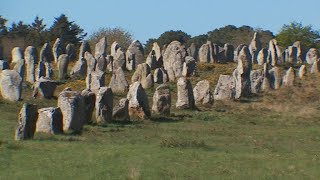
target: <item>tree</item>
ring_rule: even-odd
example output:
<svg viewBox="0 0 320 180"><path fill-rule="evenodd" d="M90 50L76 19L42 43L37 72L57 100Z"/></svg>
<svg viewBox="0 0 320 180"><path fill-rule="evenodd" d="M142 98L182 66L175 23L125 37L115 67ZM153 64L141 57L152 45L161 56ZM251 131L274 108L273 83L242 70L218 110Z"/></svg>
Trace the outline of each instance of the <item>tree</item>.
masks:
<svg viewBox="0 0 320 180"><path fill-rule="evenodd" d="M51 35L51 41L55 41L56 38L61 38L62 41L66 43L71 43L77 45L82 41L87 34L83 32L85 31L84 30L80 28L81 27L74 23L74 21L69 21L68 17L64 14L61 14L59 17L55 18L55 20L49 30Z"/></svg>
<svg viewBox="0 0 320 180"><path fill-rule="evenodd" d="M9 30L10 36L17 37L23 37L27 39L29 38L30 30L29 26L25 24L24 23L23 21L19 21L18 23L13 22Z"/></svg>
<svg viewBox="0 0 320 180"><path fill-rule="evenodd" d="M32 40L33 46L37 47L35 48L40 48L45 42L49 40L48 33L46 30L46 26L43 22L43 19L41 19L37 16L36 15L34 22L31 23L31 25L29 25L30 31L30 39Z"/></svg>
<svg viewBox="0 0 320 180"><path fill-rule="evenodd" d="M202 45L206 43L208 39L208 35L204 34L202 35L200 35L192 37L187 43L189 47L193 42L195 44L196 48L200 48Z"/></svg>
<svg viewBox="0 0 320 180"><path fill-rule="evenodd" d="M111 44L115 41L125 50L127 49L132 42L133 40L133 35L128 31L120 27L115 27L117 28L101 28L94 32L90 36L88 41L94 48L94 46L101 38L106 37L107 41L108 51L109 54L110 52L110 48Z"/></svg>
<svg viewBox="0 0 320 180"><path fill-rule="evenodd" d="M7 29L6 24L7 20L6 19L1 16L3 15L0 15L0 37L6 34L7 33Z"/></svg>
<svg viewBox="0 0 320 180"><path fill-rule="evenodd" d="M308 49L312 47L316 47L319 48L319 46L315 42L316 39L320 37L319 31L313 30L311 25L305 26L304 27L301 23L295 22L290 22L292 23L283 25L280 31L277 35L276 38L280 46L285 47L291 46L295 41L300 41L302 45L302 51L305 53Z"/></svg>

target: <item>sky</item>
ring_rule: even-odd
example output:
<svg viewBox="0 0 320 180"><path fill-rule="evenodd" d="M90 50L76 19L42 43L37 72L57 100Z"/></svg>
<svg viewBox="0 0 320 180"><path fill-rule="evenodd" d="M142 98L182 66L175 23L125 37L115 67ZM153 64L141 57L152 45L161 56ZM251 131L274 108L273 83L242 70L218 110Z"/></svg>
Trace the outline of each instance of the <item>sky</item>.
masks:
<svg viewBox="0 0 320 180"><path fill-rule="evenodd" d="M244 25L248 25L255 28L261 28L265 30L269 30L277 34L283 25L295 21L300 22L304 25L312 25L314 29L319 30L320 26L319 22L320 18L319 7L320 9L320 0L270 0L266 1L262 0L111 0L18 0L0 0L0 14L8 20L8 27L13 22L21 20L26 23L31 23L37 15L42 18L47 26L51 26L55 17L59 16L63 13L87 32L88 35L102 27L121 27L127 30L133 34L134 38L144 42L150 38L157 38L164 32L170 30L181 30L193 36L207 33L209 31L228 25L234 25L238 27Z"/></svg>

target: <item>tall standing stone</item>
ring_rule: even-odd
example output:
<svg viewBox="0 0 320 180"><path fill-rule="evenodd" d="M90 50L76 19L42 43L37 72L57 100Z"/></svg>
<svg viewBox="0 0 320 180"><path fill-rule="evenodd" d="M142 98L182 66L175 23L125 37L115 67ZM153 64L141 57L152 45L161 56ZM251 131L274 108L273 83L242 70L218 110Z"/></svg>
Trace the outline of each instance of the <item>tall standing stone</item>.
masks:
<svg viewBox="0 0 320 180"><path fill-rule="evenodd" d="M283 64L284 62L283 63L282 52L280 46L278 44L277 40L273 39L269 41L269 50L268 48L269 53L267 58L267 62L268 62L273 66L274 66L278 64Z"/></svg>
<svg viewBox="0 0 320 180"><path fill-rule="evenodd" d="M288 57L286 57L286 62L290 63L291 64L297 64L298 62L297 56L298 50L297 48L293 46L289 46L287 50L288 54Z"/></svg>
<svg viewBox="0 0 320 180"><path fill-rule="evenodd" d="M113 57L112 66L113 64L113 69L116 70L119 68L125 69L126 63L126 58L125 54L122 49L123 48L118 48L115 53Z"/></svg>
<svg viewBox="0 0 320 180"><path fill-rule="evenodd" d="M112 121L113 103L113 93L111 88L109 87L101 87L98 92L96 98L96 117L97 123L102 124L104 124Z"/></svg>
<svg viewBox="0 0 320 180"><path fill-rule="evenodd" d="M144 62L144 52L142 44L137 40L136 40L131 43L126 52L126 67L129 71L134 70L137 66L138 65Z"/></svg>
<svg viewBox="0 0 320 180"><path fill-rule="evenodd" d="M53 72L52 68L51 67L51 63L54 59L50 45L47 43L45 43L42 47L40 51L40 62L44 65L45 71L45 77L52 78ZM40 75L39 77L41 77Z"/></svg>
<svg viewBox="0 0 320 180"><path fill-rule="evenodd" d="M14 47L11 52L11 55L12 59L11 63L15 64L19 62L24 59L23 56L23 55L22 51L20 47Z"/></svg>
<svg viewBox="0 0 320 180"><path fill-rule="evenodd" d="M107 42L105 37L101 38L97 44L95 46L95 51L94 58L97 59L102 56L103 57L107 56L106 55L106 52Z"/></svg>
<svg viewBox="0 0 320 180"><path fill-rule="evenodd" d="M179 109L193 109L195 106L195 102L193 93L192 86L189 80L188 80L184 77L180 77L177 82L177 97L176 108Z"/></svg>
<svg viewBox="0 0 320 180"><path fill-rule="evenodd" d="M1 93L2 97L7 100L12 101L18 101L21 99L22 89L22 79L18 72L14 70L2 70L1 75L0 83Z"/></svg>
<svg viewBox="0 0 320 180"><path fill-rule="evenodd" d="M32 46L28 46L25 50L24 53L24 57L26 65L26 81L32 83L36 82L35 81L35 71L36 65L38 62L38 57L37 53L36 48Z"/></svg>
<svg viewBox="0 0 320 180"><path fill-rule="evenodd" d="M153 96L153 101L152 112L156 114L165 115L170 115L171 101L171 96L169 86L165 84L163 84L157 87Z"/></svg>
<svg viewBox="0 0 320 180"><path fill-rule="evenodd" d="M291 67L286 71L285 77L284 75L283 80L283 85L286 86L292 86L294 85L295 73L294 69Z"/></svg>
<svg viewBox="0 0 320 180"><path fill-rule="evenodd" d="M281 73L279 67L273 67L273 68L269 70L270 78L270 82L271 88L276 90L279 89L282 84L282 80Z"/></svg>
<svg viewBox="0 0 320 180"><path fill-rule="evenodd" d="M120 49L120 46L117 41L114 41L111 45L111 54L110 52L111 56L113 56L114 57L118 49L119 47Z"/></svg>
<svg viewBox="0 0 320 180"><path fill-rule="evenodd" d="M201 80L203 81L199 81L194 88L193 91L195 102L196 106L197 105L211 106L213 103L213 95L210 89L210 84L208 80Z"/></svg>
<svg viewBox="0 0 320 180"><path fill-rule="evenodd" d="M84 115L85 110L84 99L79 92L73 91L63 91L59 94L58 101L58 107L60 107L63 115L63 129L64 131L73 130L77 131L81 130L85 122L85 113Z"/></svg>
<svg viewBox="0 0 320 180"><path fill-rule="evenodd" d="M92 124L92 116L95 106L96 99L96 95L89 89L86 89L81 92L82 97L83 95L85 108L84 110L85 118L85 122L90 124L91 122Z"/></svg>
<svg viewBox="0 0 320 180"><path fill-rule="evenodd" d="M61 54L58 59L58 63L59 77L60 80L66 79L67 75L68 66L69 62L69 56L66 54Z"/></svg>
<svg viewBox="0 0 320 180"><path fill-rule="evenodd" d="M215 100L230 100L234 98L235 96L235 80L233 76L227 75L221 75L220 74L219 79L214 92L214 96L213 94Z"/></svg>
<svg viewBox="0 0 320 180"><path fill-rule="evenodd" d="M76 52L75 45L70 43L68 43L66 47L66 54L68 54L70 60L75 60L76 58Z"/></svg>
<svg viewBox="0 0 320 180"><path fill-rule="evenodd" d="M199 61L203 63L209 63L210 61L210 48L209 44L204 44L200 47L199 51L198 56L199 54Z"/></svg>
<svg viewBox="0 0 320 180"><path fill-rule="evenodd" d="M234 61L237 62L238 61L238 57L241 51L244 46L248 46L244 44L239 44L241 45L238 45L234 52Z"/></svg>
<svg viewBox="0 0 320 180"><path fill-rule="evenodd" d="M52 48L52 50L55 64L56 63L58 63L59 57L60 55L65 53L64 44L60 38L57 38Z"/></svg>
<svg viewBox="0 0 320 180"><path fill-rule="evenodd" d="M167 71L162 68L157 68L156 70L155 68L154 75L154 83L156 83L160 84L165 83L169 81Z"/></svg>
<svg viewBox="0 0 320 180"><path fill-rule="evenodd" d="M81 58L78 60L77 60L72 69L70 73L71 76L74 77L85 77L87 73L87 64L86 59L82 57L83 58Z"/></svg>
<svg viewBox="0 0 320 180"><path fill-rule="evenodd" d="M128 95L127 93L127 98L129 101L129 106L128 104L129 110L129 114L131 118L136 119L145 119L151 116L148 99L147 95L140 82L135 82L130 85Z"/></svg>
<svg viewBox="0 0 320 180"><path fill-rule="evenodd" d="M96 68L94 69L99 70L105 72L107 67L107 61L105 57L103 56L99 56L98 60L97 58L96 61L97 59Z"/></svg>
<svg viewBox="0 0 320 180"><path fill-rule="evenodd" d="M226 59L227 62L233 62L234 60L234 46L233 46L230 44L226 43L224 46L224 55Z"/></svg>
<svg viewBox="0 0 320 180"><path fill-rule="evenodd" d="M310 48L306 55L306 62L309 64L313 64L319 57L319 52L318 50L314 48Z"/></svg>
<svg viewBox="0 0 320 180"><path fill-rule="evenodd" d="M258 63L257 61L257 57L262 45L261 44L260 37L258 33L256 32L255 31L254 36L249 46L250 53L252 57L252 63L256 64Z"/></svg>
<svg viewBox="0 0 320 180"><path fill-rule="evenodd" d="M301 42L299 41L295 41L297 42L294 42L292 46L296 47L297 49L297 57L298 63L302 63L304 60L303 59L303 55L302 51Z"/></svg>
<svg viewBox="0 0 320 180"><path fill-rule="evenodd" d="M86 81L86 88L91 90L95 93L97 93L100 87L106 86L105 85L105 72L99 71L92 71L91 73L87 74Z"/></svg>
<svg viewBox="0 0 320 180"><path fill-rule="evenodd" d="M24 104L20 111L19 116L18 122L18 126L16 130L15 137L16 140L22 140L31 139L33 138L36 127L36 123L38 118L38 109L37 105L25 103Z"/></svg>
<svg viewBox="0 0 320 180"><path fill-rule="evenodd" d="M264 73L263 69L259 69L257 70L252 70L250 73L250 81L251 89L251 93L256 94L261 92L263 88L262 87L264 79Z"/></svg>
<svg viewBox="0 0 320 180"><path fill-rule="evenodd" d="M58 107L50 107L46 108L42 108L38 110L38 114L39 114L36 126L36 132L41 132L53 134L59 134L63 133L63 116L60 108Z"/></svg>
<svg viewBox="0 0 320 180"><path fill-rule="evenodd" d="M196 61L198 57L197 49L194 43L193 42L190 46L190 47L187 48L187 52L188 56L190 56L194 58Z"/></svg>
<svg viewBox="0 0 320 180"><path fill-rule="evenodd" d="M185 58L185 62L183 63L183 67L182 76L188 77L193 76L196 74L196 70L197 64L196 66L196 61L192 56L188 56Z"/></svg>
<svg viewBox="0 0 320 180"><path fill-rule="evenodd" d="M91 53L87 52L85 52L84 58L85 58L87 66L87 72L88 74L92 72L93 71L95 71L97 62L96 60Z"/></svg>
<svg viewBox="0 0 320 180"><path fill-rule="evenodd" d="M110 81L109 86L115 94L116 93L123 93L127 91L129 87L128 83L125 77L124 70L123 72L122 68L119 68L115 71L114 71Z"/></svg>
<svg viewBox="0 0 320 180"><path fill-rule="evenodd" d="M257 63L260 65L262 65L267 62L268 52L269 51L265 48L262 48L259 52L257 58Z"/></svg>
<svg viewBox="0 0 320 180"><path fill-rule="evenodd" d="M83 58L84 56L85 58L85 52L87 52L91 53L91 49L89 43L87 41L83 41L81 44L79 51L79 59Z"/></svg>

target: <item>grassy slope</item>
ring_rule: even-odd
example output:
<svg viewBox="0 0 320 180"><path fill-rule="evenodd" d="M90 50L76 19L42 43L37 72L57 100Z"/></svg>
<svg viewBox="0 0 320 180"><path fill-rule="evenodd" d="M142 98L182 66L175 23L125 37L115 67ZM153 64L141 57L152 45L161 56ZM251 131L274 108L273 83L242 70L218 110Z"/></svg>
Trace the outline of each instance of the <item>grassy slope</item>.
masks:
<svg viewBox="0 0 320 180"><path fill-rule="evenodd" d="M112 179L227 179L317 179L320 175L320 142L320 95L319 76L308 76L305 80L296 82L296 87L289 89L284 88L276 92L272 91L259 96L237 102L217 103L211 108L202 108L198 111L172 109L171 117L162 117L154 116L151 120L135 124L126 124L112 123L106 127L86 125L81 135L66 135L54 136L37 133L34 140L19 142L13 141L14 132L17 122L18 113L23 103L8 103L0 98L0 179ZM219 74L225 72L230 75L235 64L228 65L200 66L199 77L191 78L194 85L200 79L206 78L215 84ZM29 97L31 87L26 87L24 101L37 103L41 107L52 106L56 105L56 100L34 100ZM81 80L58 86L58 92L67 86L82 89L85 84ZM173 102L174 107L176 92L175 85L171 83ZM152 89L148 91L151 106Z"/></svg>

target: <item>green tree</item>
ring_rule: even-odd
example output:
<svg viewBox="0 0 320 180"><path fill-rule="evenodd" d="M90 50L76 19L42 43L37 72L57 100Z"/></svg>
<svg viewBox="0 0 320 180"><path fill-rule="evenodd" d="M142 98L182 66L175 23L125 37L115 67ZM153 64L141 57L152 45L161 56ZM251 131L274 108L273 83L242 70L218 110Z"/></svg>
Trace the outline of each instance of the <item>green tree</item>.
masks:
<svg viewBox="0 0 320 180"><path fill-rule="evenodd" d="M30 29L30 38L32 41L33 46L37 47L35 48L40 48L45 42L49 40L47 31L46 30L46 26L43 21L43 19L41 19L37 16L36 15L34 22L31 23L31 25L29 25Z"/></svg>
<svg viewBox="0 0 320 180"><path fill-rule="evenodd" d="M193 43L195 44L196 48L200 48L202 45L206 43L208 39L208 35L206 34L201 35L195 36L190 39L189 40L187 43L188 47L189 46Z"/></svg>
<svg viewBox="0 0 320 180"><path fill-rule="evenodd" d="M6 34L7 33L7 29L6 24L7 20L6 19L1 16L3 15L0 15L0 37Z"/></svg>
<svg viewBox="0 0 320 180"><path fill-rule="evenodd" d="M311 25L305 26L302 25L302 23L294 22L289 23L291 24L287 24L283 25L280 31L277 35L276 38L280 46L285 47L291 46L295 41L300 41L302 46L302 49L304 53L311 47L315 47L320 48L318 47L320 46L315 43L315 39L320 38L319 31L313 30L312 26Z"/></svg>
<svg viewBox="0 0 320 180"><path fill-rule="evenodd" d="M52 26L49 29L50 33L50 37L51 41L55 41L56 38L60 38L66 43L71 43L77 45L79 45L80 41L82 41L87 34L88 33L84 33L84 30L79 27L74 21L69 21L68 17L64 14L62 14L58 17L54 19L56 20L54 21Z"/></svg>
<svg viewBox="0 0 320 180"><path fill-rule="evenodd" d="M101 38L106 37L107 41L108 51L109 54L110 52L110 48L111 44L115 41L125 50L127 49L132 42L133 40L133 36L129 31L124 29L120 27L115 27L117 28L101 28L91 34L88 40L92 47L94 47L94 46Z"/></svg>
<svg viewBox="0 0 320 180"><path fill-rule="evenodd" d="M13 22L9 30L10 35L14 37L26 37L24 38L28 39L30 33L30 29L28 25L24 24L24 22L23 21L19 21L18 23Z"/></svg>

